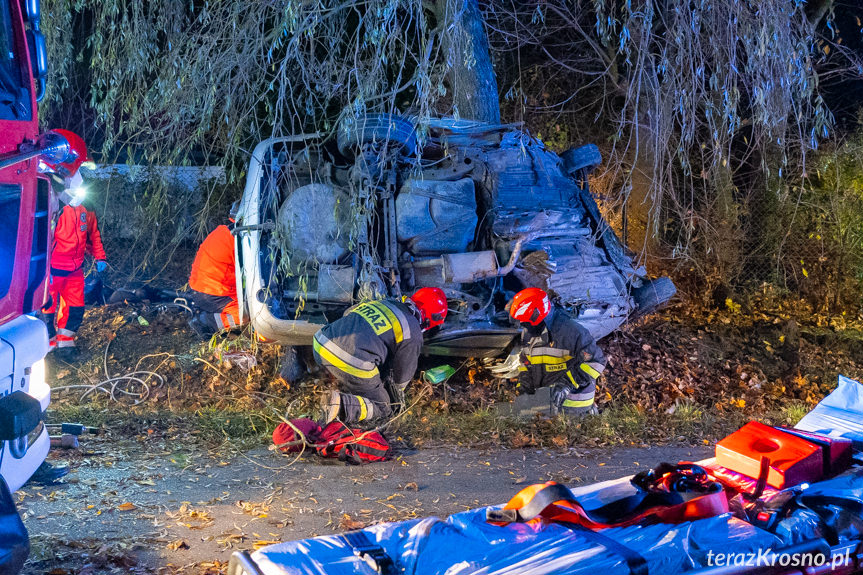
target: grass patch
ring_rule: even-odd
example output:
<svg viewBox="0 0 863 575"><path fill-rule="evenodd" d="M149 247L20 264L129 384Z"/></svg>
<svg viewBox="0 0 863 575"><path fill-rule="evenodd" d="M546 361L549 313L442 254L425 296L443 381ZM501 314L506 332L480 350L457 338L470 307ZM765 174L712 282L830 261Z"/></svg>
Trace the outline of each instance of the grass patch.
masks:
<svg viewBox="0 0 863 575"><path fill-rule="evenodd" d="M487 408L468 412L448 412L425 407L418 408L384 431L389 439L421 445L428 443L519 448L529 447L546 448L628 446L670 443L696 445L712 444L754 418L768 424L794 425L810 408L802 403L792 403L766 413L754 414L745 410L725 411L691 402L681 402L667 413L648 412L632 404L612 405L598 414L575 419L565 417L524 419L502 417ZM279 421L272 409L250 408L225 409L216 407L206 407L195 410L174 411L124 412L113 407L58 405L49 410L47 420L52 423L71 422L103 427L113 433L129 435L146 435L154 433L183 434L194 442L210 445L230 441L239 449L248 449L269 443L272 431Z"/></svg>
<svg viewBox="0 0 863 575"><path fill-rule="evenodd" d="M46 413L46 423L79 423L95 427L100 427L109 423L112 419L116 419L119 414L106 408L90 404L80 405L57 403L52 403Z"/></svg>
<svg viewBox="0 0 863 575"><path fill-rule="evenodd" d="M194 426L206 439L215 441L225 439L229 440L255 443L261 441L270 434L278 423L271 412L262 410L225 410L214 408L203 408L194 412Z"/></svg>
<svg viewBox="0 0 863 575"><path fill-rule="evenodd" d="M795 402L782 407L779 411L776 417L780 423L789 426L795 426L812 408L805 403Z"/></svg>
<svg viewBox="0 0 863 575"><path fill-rule="evenodd" d="M277 423L271 411L247 409L239 410L228 410L213 408L205 408L194 411L179 411L157 410L136 412L122 411L114 407L102 407L95 405L56 404L49 409L46 416L46 423L78 423L101 428L112 434L130 436L157 433L173 434L184 433L205 443L221 442L227 439L240 442L247 446L259 445L270 434Z"/></svg>
<svg viewBox="0 0 863 575"><path fill-rule="evenodd" d="M492 444L515 448L526 447L605 447L609 446L678 443L701 445L712 443L732 432L754 417L744 412L723 412L693 403L679 405L671 414L647 412L635 405L627 404L608 407L598 414L576 419L560 416L552 419L536 418L526 420L500 417L487 410L479 410L469 413L422 412L410 415L399 428L398 435L409 437L418 443L429 442L453 443L461 445L487 445Z"/></svg>

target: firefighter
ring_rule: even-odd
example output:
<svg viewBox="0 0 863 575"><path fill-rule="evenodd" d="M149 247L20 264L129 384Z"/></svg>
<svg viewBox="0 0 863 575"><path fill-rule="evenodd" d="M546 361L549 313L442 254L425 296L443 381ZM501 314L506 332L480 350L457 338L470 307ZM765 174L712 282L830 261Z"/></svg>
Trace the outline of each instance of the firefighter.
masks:
<svg viewBox="0 0 863 575"><path fill-rule="evenodd" d="M526 288L516 294L509 307L510 316L522 325L522 364L519 368L519 388L529 394L533 394L540 387L551 387L552 412L570 415L579 415L595 412L594 398L597 380L605 367L606 360L591 334L564 311L553 308L547 293L540 288Z"/></svg>
<svg viewBox="0 0 863 575"><path fill-rule="evenodd" d="M235 271L235 243L233 234L228 225L222 224L212 231L204 240L198 250L193 263L188 283L191 290L189 297L200 311L195 316L189 324L200 334L205 335L241 326ZM233 225L240 202L235 202L231 208L229 222Z"/></svg>
<svg viewBox="0 0 863 575"><path fill-rule="evenodd" d="M314 336L314 356L317 363L325 367L338 381L340 390L331 392L323 398L324 424L340 418L345 424L387 417L404 407L404 392L415 373L423 342L423 332L442 324L447 314L447 301L444 292L437 288L422 288L404 301L380 300L362 303L348 310L343 317L320 329Z"/></svg>
<svg viewBox="0 0 863 575"><path fill-rule="evenodd" d="M62 204L54 224L53 239L50 257L49 291L51 299L48 307L43 310L49 334L51 349L67 360L78 360L75 337L83 319L85 306L84 296L85 282L83 268L87 253L94 258L97 272L102 273L108 266L96 215L82 204L84 197L83 180L78 170L82 164L90 162L84 141L74 133L64 130L55 130L66 138L70 145L70 154L73 159L62 163L40 166L40 170L64 181L64 189L59 199Z"/></svg>

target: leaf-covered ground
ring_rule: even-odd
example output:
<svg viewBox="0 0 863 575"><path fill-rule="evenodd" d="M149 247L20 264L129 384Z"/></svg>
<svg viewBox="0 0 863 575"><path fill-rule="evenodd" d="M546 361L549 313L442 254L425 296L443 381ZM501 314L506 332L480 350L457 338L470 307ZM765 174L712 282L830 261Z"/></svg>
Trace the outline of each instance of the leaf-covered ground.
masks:
<svg viewBox="0 0 863 575"><path fill-rule="evenodd" d="M515 422L494 417L494 405L514 398L513 383L492 378L479 360L451 361L457 373L445 383L433 386L418 379L410 391L411 411L388 427L390 434L411 445L427 443L498 443L511 446L547 446L627 444L662 441L708 442L751 417L791 424L835 387L838 374L863 379L863 322L859 317L818 315L802 302L777 299L768 293L741 305L729 300L720 311L678 305L625 327L600 342L610 360L597 396L603 414L580 422L552 421ZM54 360L49 364L57 417L84 419L96 423L129 419L130 414L140 421L179 421L198 430L202 436L252 441L264 438L282 416L311 414L316 395L332 384L323 373L313 373L297 384L289 384L279 376L280 346L260 345L242 334L202 341L187 326L184 311L142 304L89 308L79 340L86 359L73 365ZM162 380L139 374L150 387L142 401L138 382L121 382L111 400L107 392L95 391L82 399L85 388L64 386L93 385L112 377L142 370L158 373ZM427 358L421 368L445 363L442 358Z"/></svg>
<svg viewBox="0 0 863 575"><path fill-rule="evenodd" d="M17 495L33 540L33 553L25 574L182 573L223 574L231 551L388 521L452 512L504 500L523 484L552 479L572 484L622 476L664 460L695 459L710 455L713 442L749 419L792 424L835 386L837 374L863 378L860 318L818 316L803 304L764 297L743 305L730 301L721 311L675 307L625 327L601 343L610 359L599 394L601 415L574 422L563 419L516 421L495 416L494 405L513 398L513 383L492 379L479 361L453 362L457 372L447 383L433 386L418 379L410 391L411 412L384 428L397 453L394 461L351 469L312 456L296 462L266 449L269 433L282 416L309 414L316 394L331 384L317 373L292 386L278 376L280 347L259 345L244 335L201 341L187 326L183 311L140 304L89 309L79 342L87 357L75 364L49 359L49 380L54 388L51 421L78 421L101 426L102 436L82 438L80 450L52 451L51 458L74 469L64 484L54 487L27 486ZM149 386L143 398L141 383L129 379L113 389L102 381L132 372ZM433 358L422 362L425 369L444 362Z"/></svg>

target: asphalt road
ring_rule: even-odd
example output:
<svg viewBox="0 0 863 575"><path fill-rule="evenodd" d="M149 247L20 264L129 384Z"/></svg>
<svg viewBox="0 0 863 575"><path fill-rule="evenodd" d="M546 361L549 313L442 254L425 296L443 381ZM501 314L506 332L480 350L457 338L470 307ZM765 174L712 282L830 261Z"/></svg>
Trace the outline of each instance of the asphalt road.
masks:
<svg viewBox="0 0 863 575"><path fill-rule="evenodd" d="M179 439L138 438L119 441L106 438L82 440L82 450L53 455L71 463L75 470L62 485L43 487L28 485L16 494L33 543L32 555L24 574L87 575L94 573L214 573L224 568L232 551L355 528L382 521L396 521L433 515L442 516L480 506L505 502L523 486L551 479L574 486L630 475L663 461L695 460L711 456L711 448L652 447L603 450L476 449L447 447L425 448L390 461L357 467L315 457L293 460L262 448L240 454L226 446L208 453Z"/></svg>

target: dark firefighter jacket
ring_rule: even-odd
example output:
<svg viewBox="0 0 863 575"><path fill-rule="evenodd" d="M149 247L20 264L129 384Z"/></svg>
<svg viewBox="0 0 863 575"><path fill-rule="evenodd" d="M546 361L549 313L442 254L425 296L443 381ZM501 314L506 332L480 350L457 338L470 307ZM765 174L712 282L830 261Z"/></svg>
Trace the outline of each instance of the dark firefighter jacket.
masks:
<svg viewBox="0 0 863 575"><path fill-rule="evenodd" d="M606 366L606 358L587 329L581 326L564 311L554 310L551 317L546 319L537 331L524 331L522 346L526 365L520 368L519 387L530 394L539 387L561 385L569 386L573 392L584 389L594 384Z"/></svg>
<svg viewBox="0 0 863 575"><path fill-rule="evenodd" d="M391 300L380 300L360 304L348 311L343 317L324 327L315 335L314 348L325 362L348 374L364 379L372 379L380 376L380 370L386 371L396 385L404 385L411 381L416 370L423 341L421 326L413 311L407 305Z"/></svg>

